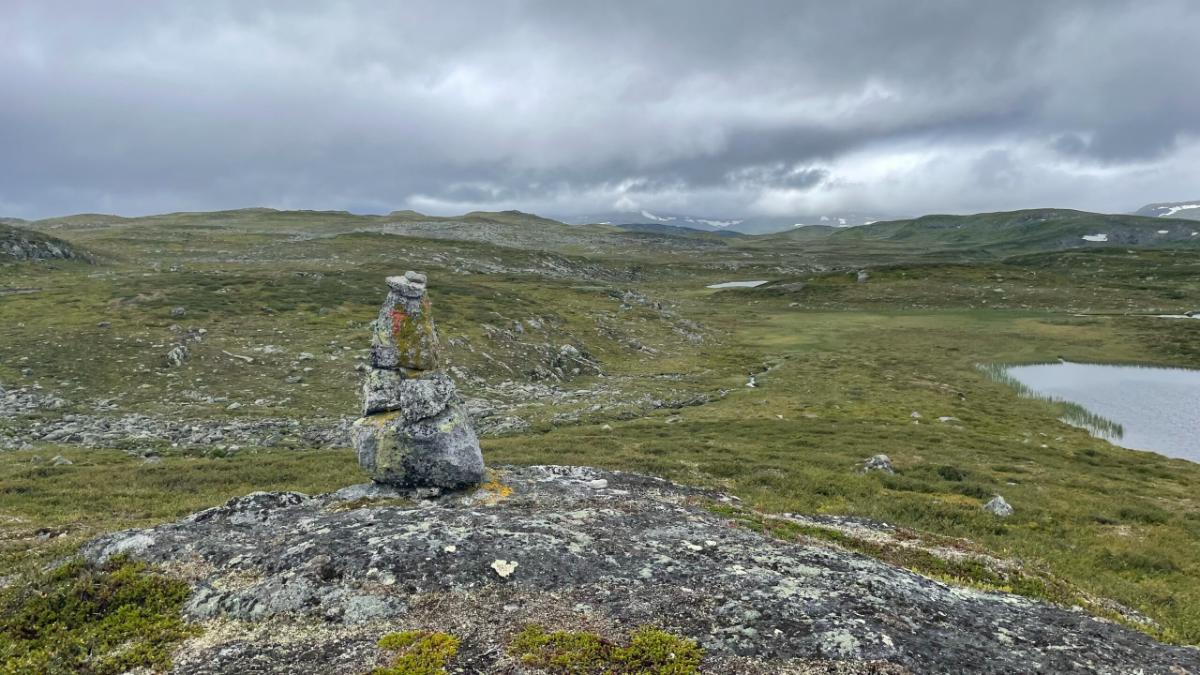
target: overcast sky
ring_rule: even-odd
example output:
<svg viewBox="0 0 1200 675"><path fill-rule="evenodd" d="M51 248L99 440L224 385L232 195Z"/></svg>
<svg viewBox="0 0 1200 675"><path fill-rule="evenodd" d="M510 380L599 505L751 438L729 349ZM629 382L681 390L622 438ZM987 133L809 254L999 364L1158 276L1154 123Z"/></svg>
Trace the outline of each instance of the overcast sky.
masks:
<svg viewBox="0 0 1200 675"><path fill-rule="evenodd" d="M1200 199L1200 1L1194 0L893 0L736 1L470 2L168 2L0 0L0 214L30 218L88 211L136 214L258 206L383 212L407 208L442 214L505 207L556 215L643 209L714 216L793 215L852 210L898 215L1057 206L1123 212L1148 202Z"/></svg>

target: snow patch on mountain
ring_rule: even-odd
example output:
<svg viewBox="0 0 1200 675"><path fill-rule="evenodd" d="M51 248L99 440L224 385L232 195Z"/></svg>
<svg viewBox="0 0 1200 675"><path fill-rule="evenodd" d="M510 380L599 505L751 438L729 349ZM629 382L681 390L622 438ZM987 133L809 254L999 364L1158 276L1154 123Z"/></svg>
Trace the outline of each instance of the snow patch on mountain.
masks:
<svg viewBox="0 0 1200 675"><path fill-rule="evenodd" d="M1200 203L1196 204L1184 204L1166 207L1158 207L1162 212L1158 214L1158 217L1170 217L1181 211L1193 209L1200 209Z"/></svg>

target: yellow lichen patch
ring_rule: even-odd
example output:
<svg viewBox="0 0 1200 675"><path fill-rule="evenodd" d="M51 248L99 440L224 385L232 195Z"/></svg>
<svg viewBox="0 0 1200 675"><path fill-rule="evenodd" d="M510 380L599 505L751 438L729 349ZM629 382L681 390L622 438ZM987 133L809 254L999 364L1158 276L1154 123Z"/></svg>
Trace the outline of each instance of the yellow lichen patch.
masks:
<svg viewBox="0 0 1200 675"><path fill-rule="evenodd" d="M381 428L386 425L398 419L402 414L398 411L380 413L361 418L355 421L354 425L363 425L370 424Z"/></svg>
<svg viewBox="0 0 1200 675"><path fill-rule="evenodd" d="M482 502L489 505L498 503L507 498L513 493L513 489L509 486L504 484L500 481L498 472L489 469L488 474L488 481L481 484L478 489L476 494L480 497Z"/></svg>

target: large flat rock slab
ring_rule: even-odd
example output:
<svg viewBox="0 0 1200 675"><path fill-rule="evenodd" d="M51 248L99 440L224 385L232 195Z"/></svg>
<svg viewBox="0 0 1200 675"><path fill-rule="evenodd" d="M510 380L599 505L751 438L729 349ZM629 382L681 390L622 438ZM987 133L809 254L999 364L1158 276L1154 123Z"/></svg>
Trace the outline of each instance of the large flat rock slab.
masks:
<svg viewBox="0 0 1200 675"><path fill-rule="evenodd" d="M195 587L186 611L193 620L205 622L209 632L184 646L177 661L177 672L363 672L383 658L373 644L382 633L413 628L448 630L463 639L460 672L525 672L504 653L508 639L528 622L554 629L586 629L617 636L648 623L694 639L707 650L704 672L812 672L1027 673L1032 672L1171 673L1200 672L1200 650L1162 645L1144 634L1085 614L1016 596L953 587L871 558L834 547L783 542L762 536L712 513L706 506L732 498L639 475L575 467L538 466L495 470L494 481L477 490L449 493L374 485L354 486L332 494L254 493L165 526L106 535L85 546L85 555L94 560L122 553L179 571Z"/></svg>

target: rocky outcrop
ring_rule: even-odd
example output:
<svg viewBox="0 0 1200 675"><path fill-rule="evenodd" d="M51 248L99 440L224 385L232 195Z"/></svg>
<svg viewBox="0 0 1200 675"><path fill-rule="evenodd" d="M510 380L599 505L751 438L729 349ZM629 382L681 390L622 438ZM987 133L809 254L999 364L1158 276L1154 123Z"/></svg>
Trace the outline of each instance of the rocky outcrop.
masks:
<svg viewBox="0 0 1200 675"><path fill-rule="evenodd" d="M350 435L361 466L375 482L401 486L426 486L456 488L480 482L484 476L484 466L478 440L452 380L438 369L439 345L426 288L426 275L410 271L403 276L387 277L389 292L374 324L370 360L363 386L363 417L355 422Z"/></svg>
<svg viewBox="0 0 1200 675"><path fill-rule="evenodd" d="M90 259L87 255L80 253L65 241L33 231L0 223L0 262L8 261Z"/></svg>
<svg viewBox="0 0 1200 675"><path fill-rule="evenodd" d="M956 673L1101 672L1200 672L1200 651L1158 644L1145 634L1071 610L1017 596L955 587L828 544L783 542L735 525L711 510L733 498L638 475L574 467L537 466L496 470L486 486L462 492L368 484L317 497L294 493L254 493L157 528L114 533L86 544L83 554L95 562L120 553L166 566L189 579L193 589L185 613L208 631L183 647L175 661L178 673L259 672L297 673L366 672L382 658L374 644L383 633L413 628L449 631L463 640L456 672L526 672L505 653L513 634L532 622L554 629L588 629L617 640L637 626L654 625L696 640L706 651L703 673L884 672Z"/></svg>

